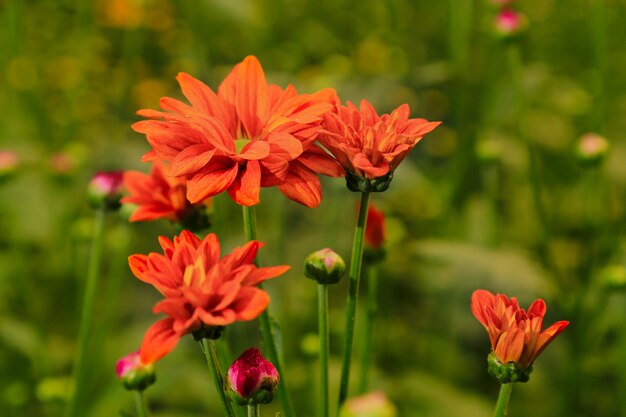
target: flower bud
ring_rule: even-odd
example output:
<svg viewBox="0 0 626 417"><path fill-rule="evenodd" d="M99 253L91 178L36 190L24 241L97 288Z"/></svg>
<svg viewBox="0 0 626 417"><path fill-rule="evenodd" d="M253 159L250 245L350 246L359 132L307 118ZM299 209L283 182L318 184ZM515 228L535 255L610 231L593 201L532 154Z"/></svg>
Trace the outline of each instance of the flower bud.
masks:
<svg viewBox="0 0 626 417"><path fill-rule="evenodd" d="M383 245L386 236L385 229L385 216L383 211L379 210L371 203L369 207L365 233L365 245L364 256L367 261L377 261L382 259L385 255Z"/></svg>
<svg viewBox="0 0 626 417"><path fill-rule="evenodd" d="M116 367L116 372L117 376L122 382L126 389L131 390L143 391L155 382L156 376L153 363L143 364L140 360L140 356L139 352L134 352L118 360Z"/></svg>
<svg viewBox="0 0 626 417"><path fill-rule="evenodd" d="M304 270L304 274L306 277L314 280L321 284L334 284L340 281L340 280L345 273L346 265L343 259L335 252L329 248L324 248L308 255L305 260Z"/></svg>
<svg viewBox="0 0 626 417"><path fill-rule="evenodd" d="M582 163L593 165L602 161L608 152L610 147L608 140L604 137L595 133L586 133L579 140L576 147L576 158Z"/></svg>
<svg viewBox="0 0 626 417"><path fill-rule="evenodd" d="M9 177L16 172L20 164L20 159L17 154L12 151L4 150L0 150L0 180L4 179Z"/></svg>
<svg viewBox="0 0 626 417"><path fill-rule="evenodd" d="M246 405L267 404L271 402L279 382L279 375L274 365L264 358L259 350L255 348L250 348L243 352L233 363L229 369L227 375L227 382L231 396L236 403L242 405Z"/></svg>
<svg viewBox="0 0 626 417"><path fill-rule="evenodd" d="M520 34L520 33L524 31L528 24L526 16L518 11L511 9L504 9L497 14L494 29L497 34L504 38L510 38Z"/></svg>
<svg viewBox="0 0 626 417"><path fill-rule="evenodd" d="M120 200L122 196L123 180L123 171L111 171L107 172L100 172L95 175L89 183L87 192L89 201L94 208L101 207L112 210L120 207Z"/></svg>
<svg viewBox="0 0 626 417"><path fill-rule="evenodd" d="M344 404L340 410L339 417L396 417L397 413L396 407L388 400L384 393L377 391L360 396L348 399Z"/></svg>
<svg viewBox="0 0 626 417"><path fill-rule="evenodd" d="M347 171L345 176L347 188L351 191L356 192L382 192L388 189L393 178L393 171L389 171L386 175L372 179L364 177L352 172Z"/></svg>

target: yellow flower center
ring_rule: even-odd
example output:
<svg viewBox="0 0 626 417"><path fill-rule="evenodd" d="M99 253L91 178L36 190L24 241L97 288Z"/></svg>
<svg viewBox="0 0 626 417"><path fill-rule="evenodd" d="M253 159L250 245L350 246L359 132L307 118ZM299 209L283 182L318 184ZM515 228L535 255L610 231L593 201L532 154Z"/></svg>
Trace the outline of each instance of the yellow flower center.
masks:
<svg viewBox="0 0 626 417"><path fill-rule="evenodd" d="M236 153L239 154L241 153L243 149L247 144L251 142L251 140L249 139L241 138L235 140Z"/></svg>

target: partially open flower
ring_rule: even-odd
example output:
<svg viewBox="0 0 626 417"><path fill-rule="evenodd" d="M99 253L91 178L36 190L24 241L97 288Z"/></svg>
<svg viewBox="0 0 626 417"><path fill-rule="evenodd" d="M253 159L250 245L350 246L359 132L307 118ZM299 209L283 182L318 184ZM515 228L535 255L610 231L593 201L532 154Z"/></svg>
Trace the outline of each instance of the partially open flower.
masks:
<svg viewBox="0 0 626 417"><path fill-rule="evenodd" d="M208 209L212 200L208 198L196 204L192 204L186 197L187 188L185 179L180 177L174 177L170 175L170 167L159 161L155 161L149 174L145 174L138 171L127 171L124 175L124 184L130 195L120 201L125 204L132 204L137 206L130 218L130 222L143 221L149 221L164 218L181 225L185 228L192 230L201 230L206 228L210 225Z"/></svg>
<svg viewBox="0 0 626 417"><path fill-rule="evenodd" d="M314 280L321 284L333 284L339 282L345 273L346 269L346 265L341 256L329 248L324 248L308 255L305 260L304 274L306 277Z"/></svg>
<svg viewBox="0 0 626 417"><path fill-rule="evenodd" d="M243 352L233 363L229 369L227 375L227 383L233 398L239 405L254 404L266 404L271 402L279 382L279 375L274 365L265 359L257 348L250 348Z"/></svg>
<svg viewBox="0 0 626 417"><path fill-rule="evenodd" d="M368 192L379 192L387 189L397 167L422 137L437 127L441 122L430 122L424 119L416 118L411 119L409 106L405 103L389 114L378 115L372 105L367 100L362 100L359 108L349 101L345 107L337 101L335 111L324 114L324 127L318 139L337 159L346 171L346 180L348 188L353 191Z"/></svg>
<svg viewBox="0 0 626 417"><path fill-rule="evenodd" d="M156 376L154 369L154 365L150 363L145 364L141 362L139 351L127 355L117 361L116 368L116 375L122 382L125 388L129 390L136 390L140 391L144 390L155 382Z"/></svg>
<svg viewBox="0 0 626 417"><path fill-rule="evenodd" d="M122 195L123 181L123 171L110 171L106 172L98 172L90 181L87 192L90 203L95 207L101 207L103 206L108 209L115 209L119 208Z"/></svg>
<svg viewBox="0 0 626 417"><path fill-rule="evenodd" d="M543 318L546 312L546 305L542 299L538 299L531 304L527 311L519 307L517 300L513 297L509 298L502 294L494 294L485 290L477 290L472 294L471 303L471 308L474 315L483 325L487 331L491 342L492 350L489 360L489 372L499 379L501 383L526 382L532 369L532 364L541 352L568 326L569 322L560 321L543 330Z"/></svg>

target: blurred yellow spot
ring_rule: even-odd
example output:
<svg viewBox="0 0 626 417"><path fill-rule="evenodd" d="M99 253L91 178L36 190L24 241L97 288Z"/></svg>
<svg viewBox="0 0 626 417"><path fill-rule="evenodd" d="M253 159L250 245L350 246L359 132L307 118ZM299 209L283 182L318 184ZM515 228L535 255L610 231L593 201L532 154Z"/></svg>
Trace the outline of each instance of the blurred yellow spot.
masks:
<svg viewBox="0 0 626 417"><path fill-rule="evenodd" d="M388 46L377 39L369 38L362 42L357 48L355 56L355 63L359 72L369 75L378 75L386 72L389 70L390 58L390 52Z"/></svg>
<svg viewBox="0 0 626 417"><path fill-rule="evenodd" d="M166 83L159 79L151 78L138 82L133 89L133 97L135 102L139 108L153 108L157 105L160 98L166 96L168 92L168 87Z"/></svg>
<svg viewBox="0 0 626 417"><path fill-rule="evenodd" d="M424 151L428 154L435 157L446 157L452 154L456 149L458 140L456 131L444 125L441 125L422 140L418 146L421 146Z"/></svg>
<svg viewBox="0 0 626 417"><path fill-rule="evenodd" d="M25 90L34 88L36 86L38 79L37 69L34 62L30 58L21 56L23 57L17 57L9 61L6 70L6 75L8 84L13 87L20 90Z"/></svg>
<svg viewBox="0 0 626 417"><path fill-rule="evenodd" d="M97 4L98 17L102 24L106 26L121 27L130 28L139 26L143 19L143 0L99 0Z"/></svg>
<svg viewBox="0 0 626 417"><path fill-rule="evenodd" d="M69 90L75 87L80 82L81 76L81 71L77 59L71 56L61 56L48 62L46 68L46 80L48 80L56 86L63 90Z"/></svg>

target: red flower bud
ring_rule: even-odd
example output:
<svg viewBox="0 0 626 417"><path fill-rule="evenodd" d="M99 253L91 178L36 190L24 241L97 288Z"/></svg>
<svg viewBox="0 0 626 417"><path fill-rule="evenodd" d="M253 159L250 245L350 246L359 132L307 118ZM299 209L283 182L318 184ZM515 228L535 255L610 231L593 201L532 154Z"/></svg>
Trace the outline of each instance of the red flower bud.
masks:
<svg viewBox="0 0 626 417"><path fill-rule="evenodd" d="M156 378L153 363L145 364L141 362L139 353L138 351L125 356L119 360L116 365L116 375L123 383L126 389L131 390L137 390L142 391L155 382Z"/></svg>
<svg viewBox="0 0 626 417"><path fill-rule="evenodd" d="M254 348L250 348L242 353L233 363L229 369L227 375L228 384L233 398L239 405L254 404L266 404L271 402L275 391L279 382L279 375L273 364L266 360L258 349Z"/></svg>
<svg viewBox="0 0 626 417"><path fill-rule="evenodd" d="M103 206L110 209L115 209L119 208L123 185L123 171L111 171L109 172L100 172L95 175L90 182L88 188L88 196L90 201L95 207L99 207Z"/></svg>

